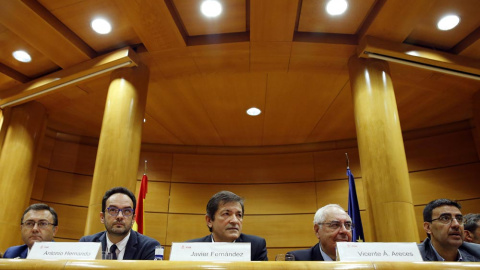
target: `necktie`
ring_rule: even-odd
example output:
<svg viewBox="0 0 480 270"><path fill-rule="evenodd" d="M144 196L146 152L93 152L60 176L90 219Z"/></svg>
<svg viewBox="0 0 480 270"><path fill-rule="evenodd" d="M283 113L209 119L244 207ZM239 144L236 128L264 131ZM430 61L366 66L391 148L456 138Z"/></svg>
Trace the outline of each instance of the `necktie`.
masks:
<svg viewBox="0 0 480 270"><path fill-rule="evenodd" d="M110 248L110 253L112 253L112 258L113 260L117 260L117 252L116 254L117 247L114 243Z"/></svg>

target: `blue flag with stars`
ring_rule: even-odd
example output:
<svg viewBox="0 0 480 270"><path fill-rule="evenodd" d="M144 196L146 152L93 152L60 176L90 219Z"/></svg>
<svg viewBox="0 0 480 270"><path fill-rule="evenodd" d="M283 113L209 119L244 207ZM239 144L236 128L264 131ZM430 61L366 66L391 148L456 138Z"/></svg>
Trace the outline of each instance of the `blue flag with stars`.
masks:
<svg viewBox="0 0 480 270"><path fill-rule="evenodd" d="M352 238L353 242L363 242L365 241L361 219L356 190L355 184L354 177L349 168L347 168L347 175L349 179L349 185L348 208L348 214L351 218L354 225L352 232Z"/></svg>

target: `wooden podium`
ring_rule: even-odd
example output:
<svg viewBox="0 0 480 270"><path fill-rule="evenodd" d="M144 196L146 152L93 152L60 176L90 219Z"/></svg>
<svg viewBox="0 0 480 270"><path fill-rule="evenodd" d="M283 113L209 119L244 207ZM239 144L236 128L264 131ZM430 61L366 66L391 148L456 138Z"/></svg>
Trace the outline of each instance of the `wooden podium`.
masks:
<svg viewBox="0 0 480 270"><path fill-rule="evenodd" d="M124 270L139 269L209 270L269 270L310 269L321 270L325 269L350 270L401 270L405 269L414 270L447 270L454 269L459 270L466 269L464 270L480 269L480 262L314 262L292 261L244 262L191 262L169 261L135 261L129 260L119 261L97 260L90 261L72 260L37 260L15 259L0 259L0 269L23 270L28 270L32 269L41 270L59 270L108 269Z"/></svg>

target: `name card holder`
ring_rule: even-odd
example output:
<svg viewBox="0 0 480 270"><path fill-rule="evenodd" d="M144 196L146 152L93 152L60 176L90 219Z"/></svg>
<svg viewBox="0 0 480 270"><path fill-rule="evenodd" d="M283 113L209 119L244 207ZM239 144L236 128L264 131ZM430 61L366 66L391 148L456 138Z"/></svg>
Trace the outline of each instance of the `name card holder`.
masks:
<svg viewBox="0 0 480 270"><path fill-rule="evenodd" d="M173 242L171 248L170 261L251 261L251 243L246 243L206 242Z"/></svg>
<svg viewBox="0 0 480 270"><path fill-rule="evenodd" d="M35 242L30 251L26 259L60 259L83 260L90 260L101 259L101 243L97 242Z"/></svg>
<svg viewBox="0 0 480 270"><path fill-rule="evenodd" d="M403 242L388 242L390 243L382 242L337 242L337 260L349 262L354 261L395 261L414 262L423 261L418 248L417 244L413 242L409 243Z"/></svg>

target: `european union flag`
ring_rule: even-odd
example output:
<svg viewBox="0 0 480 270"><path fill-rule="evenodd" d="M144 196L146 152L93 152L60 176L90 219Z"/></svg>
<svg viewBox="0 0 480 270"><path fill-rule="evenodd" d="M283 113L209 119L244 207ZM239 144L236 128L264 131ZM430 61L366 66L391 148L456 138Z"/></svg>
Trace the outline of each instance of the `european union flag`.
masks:
<svg viewBox="0 0 480 270"><path fill-rule="evenodd" d="M352 232L352 238L354 242L363 242L365 241L361 219L356 190L354 178L349 168L347 168L347 175L349 179L349 185L348 208L348 215L352 218L352 222L355 226Z"/></svg>

